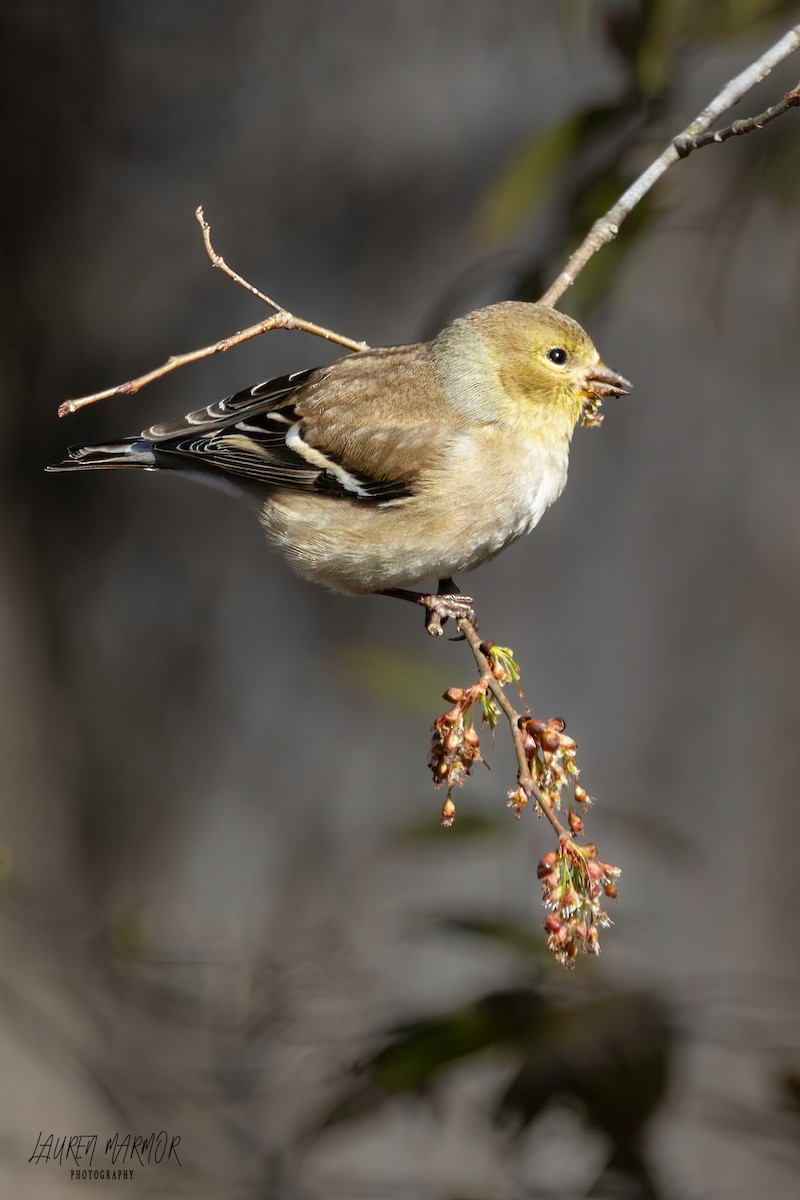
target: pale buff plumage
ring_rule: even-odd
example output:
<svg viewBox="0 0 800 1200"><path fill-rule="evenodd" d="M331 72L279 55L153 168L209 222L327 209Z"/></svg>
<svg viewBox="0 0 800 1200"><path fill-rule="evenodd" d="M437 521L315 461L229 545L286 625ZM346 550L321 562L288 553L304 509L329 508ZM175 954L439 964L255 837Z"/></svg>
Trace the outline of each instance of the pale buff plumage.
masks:
<svg viewBox="0 0 800 1200"><path fill-rule="evenodd" d="M363 352L314 371L263 384L120 443L72 450L62 469L113 466L187 469L205 480L235 484L258 509L266 534L303 576L338 590L364 593L392 589L430 577L444 578L485 561L535 526L566 484L570 440L587 401L627 390L627 382L604 366L586 332L570 318L543 306L511 302L483 308L453 322L430 342Z"/></svg>

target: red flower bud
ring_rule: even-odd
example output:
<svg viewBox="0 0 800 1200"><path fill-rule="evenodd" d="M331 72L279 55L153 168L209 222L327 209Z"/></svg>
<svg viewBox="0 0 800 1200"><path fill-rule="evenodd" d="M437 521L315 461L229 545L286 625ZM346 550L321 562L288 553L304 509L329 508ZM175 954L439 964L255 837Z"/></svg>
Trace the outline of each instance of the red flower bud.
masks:
<svg viewBox="0 0 800 1200"><path fill-rule="evenodd" d="M560 735L554 730L544 729L539 736L539 741L544 751L552 753L559 749L560 741Z"/></svg>
<svg viewBox="0 0 800 1200"><path fill-rule="evenodd" d="M539 862L537 869L537 878L542 879L552 871L557 861L557 854L554 850L545 854Z"/></svg>

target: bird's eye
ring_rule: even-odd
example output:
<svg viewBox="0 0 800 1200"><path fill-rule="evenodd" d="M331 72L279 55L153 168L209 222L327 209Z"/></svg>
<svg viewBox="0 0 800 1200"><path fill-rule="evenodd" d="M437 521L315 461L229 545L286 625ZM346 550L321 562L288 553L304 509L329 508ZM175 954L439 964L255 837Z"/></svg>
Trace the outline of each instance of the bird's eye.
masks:
<svg viewBox="0 0 800 1200"><path fill-rule="evenodd" d="M569 356L567 351L560 347L555 347L547 350L547 356L550 361L557 365L564 365L567 361Z"/></svg>

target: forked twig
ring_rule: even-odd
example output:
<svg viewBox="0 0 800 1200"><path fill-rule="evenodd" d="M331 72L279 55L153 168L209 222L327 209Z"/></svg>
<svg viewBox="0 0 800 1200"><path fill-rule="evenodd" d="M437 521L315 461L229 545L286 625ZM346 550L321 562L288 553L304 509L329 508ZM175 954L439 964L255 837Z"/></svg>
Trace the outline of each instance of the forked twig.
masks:
<svg viewBox="0 0 800 1200"><path fill-rule="evenodd" d="M684 158L699 148L716 143L722 143L733 137L740 136L761 129L773 120L787 112L789 108L800 106L800 81L797 86L786 94L782 100L754 117L741 119L722 129L693 136L681 135L674 139L673 143L680 157Z"/></svg>
<svg viewBox="0 0 800 1200"><path fill-rule="evenodd" d="M201 228L205 249L213 267L220 269L234 281L258 299L274 309L282 318L281 328L300 330L341 345L347 349L357 352L369 349L367 342L353 340L346 336L295 315L234 271L214 248L211 241L211 228L205 217L202 204L195 210L195 216Z"/></svg>
<svg viewBox="0 0 800 1200"><path fill-rule="evenodd" d="M770 73L774 67L800 48L800 23L789 31L753 63L728 83L688 127L670 143L654 162L637 178L609 210L597 220L554 282L541 298L541 303L554 306L599 249L616 238L622 223L670 167L693 150L736 134L727 133L725 137L705 136L718 119ZM760 128L759 117L743 122L739 132L744 133ZM779 116L794 104L784 102L794 94L790 92L774 115Z"/></svg>
<svg viewBox="0 0 800 1200"><path fill-rule="evenodd" d="M181 367L228 350L252 338L274 329L300 330L339 344L355 353L370 348L366 342L354 340L295 315L247 281L230 267L212 245L210 227L204 216L203 207L199 206L194 214L201 228L206 252L213 266L220 269L239 285L275 310L273 315L258 323L237 332L212 344L193 351L171 356L160 366L134 379L102 391L63 402L57 411L60 418L98 401L120 395L134 394L153 381Z"/></svg>

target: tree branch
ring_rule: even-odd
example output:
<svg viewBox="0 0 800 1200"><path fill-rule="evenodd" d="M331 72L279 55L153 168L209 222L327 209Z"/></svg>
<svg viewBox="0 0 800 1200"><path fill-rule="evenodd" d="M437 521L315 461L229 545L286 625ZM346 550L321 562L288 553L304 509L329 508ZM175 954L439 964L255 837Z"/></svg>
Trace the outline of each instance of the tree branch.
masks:
<svg viewBox="0 0 800 1200"><path fill-rule="evenodd" d="M761 128L766 114L731 126L732 133L724 129L716 135L708 133L714 123L772 71L774 67L800 48L800 25L799 23L753 63L728 83L712 101L634 182L608 211L592 227L585 239L568 260L567 265L541 299L541 303L554 306L599 249L616 238L623 221L672 165L698 147ZM796 92L791 92L774 108L779 110L769 117L770 121L797 104Z"/></svg>
<svg viewBox="0 0 800 1200"><path fill-rule="evenodd" d="M681 158L685 158L695 150L711 144L724 142L732 137L739 136L762 128L771 121L784 114L789 108L800 106L800 82L796 87L785 95L781 101L756 116L739 120L720 130L707 132L693 137L681 135L674 140L673 144Z"/></svg>
<svg viewBox="0 0 800 1200"><path fill-rule="evenodd" d="M58 416L63 417L97 401L119 395L134 394L150 383L180 367L227 350L251 338L275 328L291 328L283 322L283 313L277 312L272 316L256 324L207 346L183 354L171 356L160 366L134 379L99 392L68 400L62 403L58 410Z"/></svg>
<svg viewBox="0 0 800 1200"><path fill-rule="evenodd" d="M171 356L160 366L136 378L102 391L63 402L57 411L60 418L100 400L119 395L134 394L153 381L181 367L228 350L252 338L274 329L300 330L333 342L355 352L370 348L367 343L356 341L293 314L235 272L215 250L212 244L210 227L200 205L194 214L200 225L207 254L213 266L220 269L239 285L275 310L274 315L214 343L193 351Z"/></svg>

